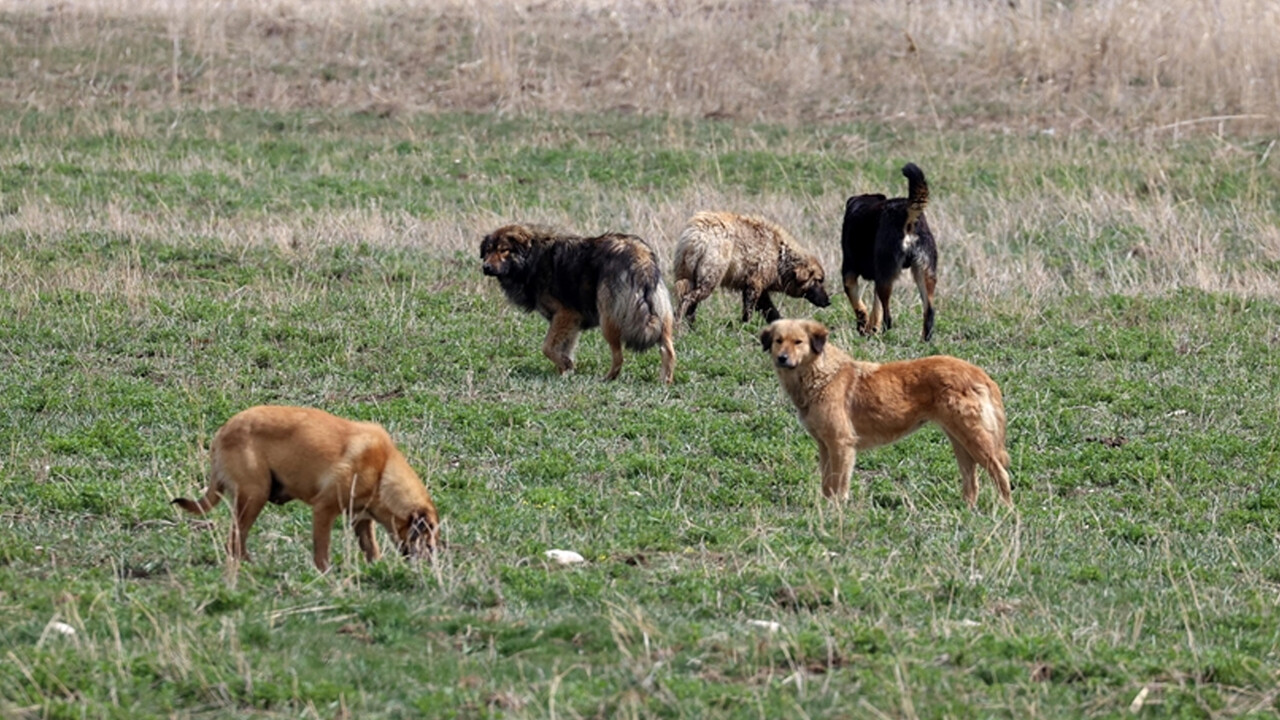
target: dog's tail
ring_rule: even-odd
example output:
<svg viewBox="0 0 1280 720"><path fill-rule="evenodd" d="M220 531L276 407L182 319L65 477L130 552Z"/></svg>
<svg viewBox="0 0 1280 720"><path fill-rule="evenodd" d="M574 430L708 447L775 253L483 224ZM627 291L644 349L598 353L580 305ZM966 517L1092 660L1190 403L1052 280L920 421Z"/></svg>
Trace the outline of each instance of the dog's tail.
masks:
<svg viewBox="0 0 1280 720"><path fill-rule="evenodd" d="M673 314L669 292L663 280L655 254L647 245L638 242L632 249L630 261L612 278L601 284L605 297L601 298L604 310L621 330L623 344L631 350L645 350L659 343L673 326Z"/></svg>
<svg viewBox="0 0 1280 720"><path fill-rule="evenodd" d="M213 453L212 468L209 485L203 497L196 501L185 498L175 498L170 503L178 506L187 512L196 515L203 516L219 504L225 488L221 466L216 457L216 444Z"/></svg>
<svg viewBox="0 0 1280 720"><path fill-rule="evenodd" d="M625 346L633 350L645 350L659 343L673 325L673 313L669 293L658 269L655 265L647 278L638 273L624 279L625 286L613 289L610 300L612 316L622 331L622 340Z"/></svg>
<svg viewBox="0 0 1280 720"><path fill-rule="evenodd" d="M902 169L902 173L908 180L908 208L905 228L908 233L914 232L915 224L924 211L929 199L929 189L924 175L920 168L913 163L908 163Z"/></svg>

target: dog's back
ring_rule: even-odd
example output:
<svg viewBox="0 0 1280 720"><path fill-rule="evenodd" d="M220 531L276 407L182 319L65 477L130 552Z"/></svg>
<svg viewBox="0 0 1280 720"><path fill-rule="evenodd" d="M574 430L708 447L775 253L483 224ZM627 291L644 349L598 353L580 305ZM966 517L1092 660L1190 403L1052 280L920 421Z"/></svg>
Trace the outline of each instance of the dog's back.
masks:
<svg viewBox="0 0 1280 720"><path fill-rule="evenodd" d="M776 259L782 244L796 245L794 240L779 226L764 219L727 212L701 211L692 216L681 233L676 246L674 266L678 296L681 281L698 282L712 277L716 283L732 288L742 288L749 273L764 274L760 280L765 287L776 283Z"/></svg>

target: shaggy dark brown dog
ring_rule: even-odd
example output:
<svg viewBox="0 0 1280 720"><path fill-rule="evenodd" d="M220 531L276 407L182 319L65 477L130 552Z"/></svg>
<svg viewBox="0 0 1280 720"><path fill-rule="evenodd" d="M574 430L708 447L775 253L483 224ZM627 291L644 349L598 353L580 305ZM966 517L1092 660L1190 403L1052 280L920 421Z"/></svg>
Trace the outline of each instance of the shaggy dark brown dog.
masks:
<svg viewBox="0 0 1280 720"><path fill-rule="evenodd" d="M880 194L856 195L847 200L842 231L842 275L845 292L855 310L859 333L873 334L879 331L882 314L885 331L892 327L889 301L894 284L902 270L909 268L918 288L924 308L922 340L931 340L935 317L933 300L937 271L937 253L936 244L923 213L929 199L929 190L923 173L916 165L909 163L901 169L909 182L908 197L889 199ZM859 295L859 278L873 281L875 290L875 301L870 317Z"/></svg>
<svg viewBox="0 0 1280 720"><path fill-rule="evenodd" d="M191 514L205 515L228 493L234 497L233 527L228 547L231 558L247 561L246 536L266 503L281 504L297 499L313 507L313 562L321 572L328 568L332 527L338 516L350 515L361 550L370 562L381 555L373 531L373 521L383 525L406 557L427 555L435 548L439 521L435 507L426 488L382 427L373 423L350 421L313 408L278 406L255 406L236 414L217 431L210 446L211 468L208 490L198 502L181 497L171 501Z"/></svg>
<svg viewBox="0 0 1280 720"><path fill-rule="evenodd" d="M664 383L672 383L676 359L672 337L674 324L670 301L654 251L644 240L636 236L614 233L588 238L562 234L547 228L512 224L498 229L483 238L480 248L483 274L495 277L510 301L527 312L535 310L551 322L542 350L562 374L573 369L576 344L582 330L599 326L612 351L612 364L605 380L617 378L623 363L622 347L641 351L658 344L661 356L661 378Z"/></svg>
<svg viewBox="0 0 1280 720"><path fill-rule="evenodd" d="M937 424L948 437L960 469L964 501L971 507L976 503L978 487L975 465L981 465L994 480L1001 502L1011 506L1010 459L1005 447L1006 421L1000 388L982 369L954 357L938 356L882 364L858 361L828 342L828 330L821 323L805 320L779 320L768 326L760 335L764 350L770 353L779 380L798 411L801 423L818 444L823 493L827 498L846 499L857 451L891 443L932 422Z"/></svg>
<svg viewBox="0 0 1280 720"><path fill-rule="evenodd" d="M817 257L799 245L791 235L778 225L767 220L725 212L699 212L693 216L679 238L675 253L675 287L679 302L678 317L694 322L698 304L710 296L717 285L742 292L742 322L749 321L753 312L759 310L768 322L782 317L769 296L769 292L783 292L792 297L802 297L819 307L829 307L830 300L824 286L824 270Z"/></svg>

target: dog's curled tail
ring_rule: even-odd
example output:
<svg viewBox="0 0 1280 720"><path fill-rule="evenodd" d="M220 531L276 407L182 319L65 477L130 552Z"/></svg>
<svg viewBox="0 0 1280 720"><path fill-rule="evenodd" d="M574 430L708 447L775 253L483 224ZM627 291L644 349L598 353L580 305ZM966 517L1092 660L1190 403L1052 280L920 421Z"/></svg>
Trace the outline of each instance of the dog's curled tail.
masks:
<svg viewBox="0 0 1280 720"><path fill-rule="evenodd" d="M170 503L178 506L187 512L196 515L204 515L218 505L222 497L224 484L222 481L220 468L215 459L209 485L204 496L197 501L184 498L175 498Z"/></svg>
<svg viewBox="0 0 1280 720"><path fill-rule="evenodd" d="M906 226L907 232L912 232L916 222L923 213L928 203L929 195L929 189L923 172L913 163L907 163L902 169L902 173L908 180L908 208Z"/></svg>

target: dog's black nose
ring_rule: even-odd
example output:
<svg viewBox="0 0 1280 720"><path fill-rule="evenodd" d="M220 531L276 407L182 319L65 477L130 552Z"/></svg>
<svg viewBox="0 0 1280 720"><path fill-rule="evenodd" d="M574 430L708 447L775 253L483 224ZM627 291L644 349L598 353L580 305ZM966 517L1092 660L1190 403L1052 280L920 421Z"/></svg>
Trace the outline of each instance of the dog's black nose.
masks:
<svg viewBox="0 0 1280 720"><path fill-rule="evenodd" d="M487 263L482 265L482 271L484 275L489 276L493 276L497 275L496 269Z"/></svg>
<svg viewBox="0 0 1280 720"><path fill-rule="evenodd" d="M808 298L815 306L824 308L830 306L831 303L830 298L826 292L820 287L815 287L809 294Z"/></svg>
<svg viewBox="0 0 1280 720"><path fill-rule="evenodd" d="M775 359L778 366L786 368L790 368L794 367L790 360L789 356L785 355L778 355Z"/></svg>

